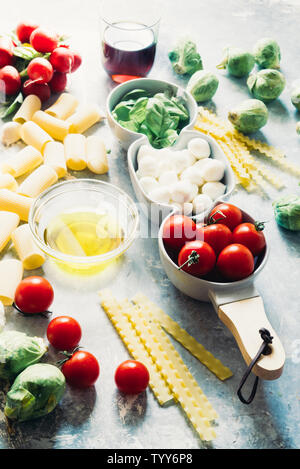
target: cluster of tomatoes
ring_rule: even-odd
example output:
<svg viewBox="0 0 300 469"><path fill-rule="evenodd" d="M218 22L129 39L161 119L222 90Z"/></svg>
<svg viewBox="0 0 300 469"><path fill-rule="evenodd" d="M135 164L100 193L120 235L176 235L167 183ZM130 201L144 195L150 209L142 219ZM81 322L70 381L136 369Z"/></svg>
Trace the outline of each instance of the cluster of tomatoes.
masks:
<svg viewBox="0 0 300 469"><path fill-rule="evenodd" d="M15 39L5 36L0 37L0 92L8 98L15 95L21 91L24 96L31 94L37 95L43 102L50 98L51 93L63 92L67 84L67 77L68 73L75 72L81 64L82 60L80 55L70 49L68 45L62 43L58 34L54 33L43 28L38 25L30 23L20 23L16 29L16 35ZM24 55L20 54L20 46L24 48ZM23 57L21 68L20 65L20 57ZM30 60L31 55L36 56Z"/></svg>
<svg viewBox="0 0 300 469"><path fill-rule="evenodd" d="M62 371L69 385L79 388L85 388L93 385L99 377L100 371L99 363L95 356L88 352L80 349L79 345L82 335L81 325L74 318L67 316L58 316L51 320L47 328L47 338L50 344L56 349L64 353L65 359L60 362ZM15 295L15 305L18 310L28 315L40 314L49 310L54 298L54 292L52 286L45 278L37 276L28 277L21 281L16 290ZM149 381L149 373L146 367L142 363L132 360L127 360L119 365L115 373L115 381L119 390L125 393L132 394L137 394L143 391L147 388Z"/></svg>
<svg viewBox="0 0 300 469"><path fill-rule="evenodd" d="M231 204L221 202L208 214L207 223L196 223L193 219L183 215L174 215L167 219L163 228L163 240L166 248L171 257L175 259L179 268L196 277L203 277L209 280L221 281L235 281L243 279L251 275L255 267L255 258L264 251L266 244L265 237L262 231L264 227L264 223L253 223L243 222L243 214L239 208Z"/></svg>

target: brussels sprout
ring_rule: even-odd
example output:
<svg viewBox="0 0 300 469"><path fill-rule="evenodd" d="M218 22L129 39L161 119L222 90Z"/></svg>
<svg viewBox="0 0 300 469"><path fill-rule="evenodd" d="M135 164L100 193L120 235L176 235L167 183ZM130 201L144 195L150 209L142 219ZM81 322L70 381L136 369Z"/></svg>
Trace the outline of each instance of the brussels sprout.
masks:
<svg viewBox="0 0 300 469"><path fill-rule="evenodd" d="M230 74L237 77L243 77L249 74L253 68L255 64L255 60L252 54L239 48L229 47L224 50L224 54L223 61L216 67L219 69L227 69Z"/></svg>
<svg viewBox="0 0 300 469"><path fill-rule="evenodd" d="M291 97L291 101L294 106L295 106L298 111L300 111L300 86L299 86L293 90Z"/></svg>
<svg viewBox="0 0 300 469"><path fill-rule="evenodd" d="M8 379L12 379L27 367L39 361L46 351L47 348L42 338L28 336L24 333L16 331L11 330L5 331L0 334L0 378Z"/></svg>
<svg viewBox="0 0 300 469"><path fill-rule="evenodd" d="M274 213L276 222L281 226L289 230L296 231L300 231L300 196L296 195L287 195L273 202Z"/></svg>
<svg viewBox="0 0 300 469"><path fill-rule="evenodd" d="M253 52L256 62L261 68L265 69L269 68L276 69L280 68L280 63L281 55L280 48L277 42L271 38L262 38L255 44Z"/></svg>
<svg viewBox="0 0 300 469"><path fill-rule="evenodd" d="M285 78L283 74L277 70L271 69L265 69L250 75L247 81L249 91L253 94L255 98L259 99L265 102L269 102L273 100L277 99L282 92L285 86Z"/></svg>
<svg viewBox="0 0 300 469"><path fill-rule="evenodd" d="M20 422L37 418L45 415L51 412L57 405L64 393L65 389L65 378L59 368L53 365L47 364L35 364L27 368L21 373L17 377L7 395L4 413L10 419Z"/></svg>
<svg viewBox="0 0 300 469"><path fill-rule="evenodd" d="M250 133L258 131L262 127L267 123L268 117L268 112L267 108L263 102L259 100L254 99L250 99L244 101L228 113L228 118L235 128L240 131L244 133Z"/></svg>
<svg viewBox="0 0 300 469"><path fill-rule="evenodd" d="M212 73L207 71L202 70L194 73L190 79L187 85L187 91L190 92L195 99L198 103L210 100L215 94L219 84L218 78Z"/></svg>
<svg viewBox="0 0 300 469"><path fill-rule="evenodd" d="M185 74L189 74L191 75L195 72L203 69L201 57L196 48L196 44L190 40L182 39L174 49L174 50L168 53L174 72L181 75Z"/></svg>

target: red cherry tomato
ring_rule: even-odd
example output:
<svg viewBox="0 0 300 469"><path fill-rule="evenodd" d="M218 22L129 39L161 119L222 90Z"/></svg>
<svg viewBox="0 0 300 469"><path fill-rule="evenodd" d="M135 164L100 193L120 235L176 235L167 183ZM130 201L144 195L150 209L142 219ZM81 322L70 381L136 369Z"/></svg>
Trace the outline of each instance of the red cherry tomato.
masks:
<svg viewBox="0 0 300 469"><path fill-rule="evenodd" d="M67 74L56 71L55 71L51 80L49 83L50 88L53 93L58 93L64 91L66 87L67 83Z"/></svg>
<svg viewBox="0 0 300 469"><path fill-rule="evenodd" d="M236 281L247 277L253 273L254 267L254 261L253 256L250 250L246 247L240 244L231 244L223 249L219 255L217 262L217 268L218 270L226 280Z"/></svg>
<svg viewBox="0 0 300 469"><path fill-rule="evenodd" d="M39 26L33 23L25 22L21 23L19 23L16 29L16 32L17 36L21 43L29 43L31 34L34 30L38 28Z"/></svg>
<svg viewBox="0 0 300 469"><path fill-rule="evenodd" d="M41 83L48 83L51 79L53 75L53 68L51 64L48 60L44 58L39 57L34 59L28 64L27 71L30 80L37 80Z"/></svg>
<svg viewBox="0 0 300 469"><path fill-rule="evenodd" d="M178 260L178 265L181 269L190 274L196 276L203 276L210 272L214 268L216 260L216 256L214 251L212 247L207 243L199 240L195 240L187 243L183 246L179 253Z"/></svg>
<svg viewBox="0 0 300 469"><path fill-rule="evenodd" d="M100 369L99 364L95 356L88 352L84 351L77 351L72 355L70 359L65 362L62 367L62 372L65 377L67 382L72 386L80 388L85 388L91 386L95 383L98 378L100 373Z"/></svg>
<svg viewBox="0 0 300 469"><path fill-rule="evenodd" d="M66 316L61 316L53 319L49 324L47 330L47 336L48 340L53 347L59 350L71 350L78 346L82 335L81 328L79 324L74 318Z"/></svg>
<svg viewBox="0 0 300 469"><path fill-rule="evenodd" d="M0 37L0 68L2 68L7 65L11 65L13 62L13 43L9 37L8 37L2 36L4 37Z"/></svg>
<svg viewBox="0 0 300 469"><path fill-rule="evenodd" d="M33 81L29 79L29 80L25 81L22 88L23 94L26 96L33 94L39 97L42 102L46 101L50 98L51 94L51 91L47 83L43 83L39 81Z"/></svg>
<svg viewBox="0 0 300 469"><path fill-rule="evenodd" d="M238 225L242 222L242 214L241 210L237 207L231 204L225 203L221 203L216 206L209 214L209 220L211 219L216 222L227 226L231 231Z"/></svg>
<svg viewBox="0 0 300 469"><path fill-rule="evenodd" d="M57 47L58 41L58 35L50 31L44 29L40 27L38 27L31 33L30 38L30 42L32 46L36 51L44 53L51 52Z"/></svg>
<svg viewBox="0 0 300 469"><path fill-rule="evenodd" d="M55 49L54 49L49 59L51 64L56 71L64 73L70 73L74 64L74 54L67 48L63 47L59 47Z"/></svg>
<svg viewBox="0 0 300 469"><path fill-rule="evenodd" d="M48 310L52 303L54 298L54 294L53 289L51 285L45 278L37 276L32 276L24 279L20 282L16 290L15 295L15 304L22 312L34 314L46 311Z"/></svg>
<svg viewBox="0 0 300 469"><path fill-rule="evenodd" d="M260 226L264 224L242 223L235 228L233 232L233 243L238 243L243 245L247 247L255 257L262 252L266 245L265 237Z"/></svg>
<svg viewBox="0 0 300 469"><path fill-rule="evenodd" d="M138 394L144 391L147 387L149 383L150 376L148 370L144 364L138 361L132 360L127 360L120 364L116 370L115 375L115 382L118 389L122 392L129 394Z"/></svg>
<svg viewBox="0 0 300 469"><path fill-rule="evenodd" d="M225 225L219 224L213 224L200 227L197 226L197 230L196 239L202 240L208 243L213 249L216 255L217 255L221 252L223 248L230 244L232 241L232 233L229 228Z"/></svg>
<svg viewBox="0 0 300 469"><path fill-rule="evenodd" d="M21 79L19 73L15 67L8 65L7 65L0 70L0 92L6 95L13 95L19 92L19 91L21 87Z"/></svg>
<svg viewBox="0 0 300 469"><path fill-rule="evenodd" d="M72 69L71 67L71 72L74 73L80 66L82 62L82 60L81 55L77 52L73 52L73 60L74 58Z"/></svg>
<svg viewBox="0 0 300 469"><path fill-rule="evenodd" d="M196 225L194 221L187 216L177 214L179 215L174 215L168 218L164 224L162 237L165 245L169 248L179 250L183 247L186 242L195 239L196 233Z"/></svg>

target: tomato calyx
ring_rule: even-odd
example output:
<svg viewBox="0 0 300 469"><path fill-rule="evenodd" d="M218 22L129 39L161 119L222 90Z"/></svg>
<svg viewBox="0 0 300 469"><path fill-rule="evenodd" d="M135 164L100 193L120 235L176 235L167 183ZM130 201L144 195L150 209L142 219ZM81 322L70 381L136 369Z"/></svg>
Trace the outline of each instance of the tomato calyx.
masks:
<svg viewBox="0 0 300 469"><path fill-rule="evenodd" d="M68 360L72 358L72 356L82 348L81 346L77 346L71 351L64 350L59 352L65 356L65 358L61 360L60 360L56 363L58 367L59 366L63 366Z"/></svg>
<svg viewBox="0 0 300 469"><path fill-rule="evenodd" d="M181 270L186 264L190 267L191 265L196 264L199 262L200 256L197 252L198 251L193 250L189 255L187 260L182 264L179 267L178 265L178 270Z"/></svg>
<svg viewBox="0 0 300 469"><path fill-rule="evenodd" d="M226 216L221 210L217 210L215 213L208 218L207 223L203 223L202 227L205 227L211 225L216 224L220 221L224 220L226 217ZM197 220L197 219L199 216L200 215L196 215L190 218L193 220ZM220 214L221 216L220 218L214 219L214 217L216 214Z"/></svg>
<svg viewBox="0 0 300 469"><path fill-rule="evenodd" d="M260 221L255 221L254 224L256 231L258 231L259 232L264 230L265 228L265 223L268 223L268 221L264 221L258 222Z"/></svg>
<svg viewBox="0 0 300 469"><path fill-rule="evenodd" d="M28 317L39 316L46 318L47 318L54 313L53 312L48 310L39 312L38 313L34 313L26 312L20 309L14 302L12 305L18 312L18 313L23 315L24 316Z"/></svg>

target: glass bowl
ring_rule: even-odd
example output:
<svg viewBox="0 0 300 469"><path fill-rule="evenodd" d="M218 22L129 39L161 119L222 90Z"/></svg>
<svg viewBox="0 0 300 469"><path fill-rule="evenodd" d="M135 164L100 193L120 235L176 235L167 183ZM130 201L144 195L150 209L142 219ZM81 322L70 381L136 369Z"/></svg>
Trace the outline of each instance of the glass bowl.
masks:
<svg viewBox="0 0 300 469"><path fill-rule="evenodd" d="M87 273L98 272L113 262L129 248L135 238L139 222L139 216L135 203L124 191L109 183L92 179L75 179L62 182L51 187L45 191L36 198L31 208L28 222L35 241L39 248L62 268L68 271L83 271ZM79 249L80 255L63 252L55 248L47 242L46 233L50 225L62 215L73 213L93 212L102 217L104 215L108 221L112 221L112 225L117 224L122 233L119 244L113 249L97 255L86 254ZM79 241L72 239L73 234L68 230L68 237L70 232L72 237L66 242L67 250L70 243Z"/></svg>

